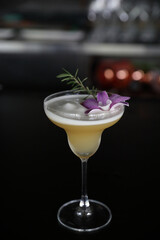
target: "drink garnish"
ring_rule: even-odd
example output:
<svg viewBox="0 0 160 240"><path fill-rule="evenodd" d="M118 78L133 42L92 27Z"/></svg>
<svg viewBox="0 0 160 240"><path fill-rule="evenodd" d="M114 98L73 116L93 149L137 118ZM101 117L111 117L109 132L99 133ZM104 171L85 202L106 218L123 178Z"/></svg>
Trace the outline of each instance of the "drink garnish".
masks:
<svg viewBox="0 0 160 240"><path fill-rule="evenodd" d="M68 84L66 85L71 85L72 89L75 93L81 91L85 91L87 92L89 96L93 96L96 100L96 95L98 91L93 85L92 89L89 89L89 87L84 85L84 82L88 79L87 77L82 80L78 77L78 69L76 70L75 75L73 75L65 69L63 68L64 73L58 75L57 78L61 78L62 83L63 82L65 82Z"/></svg>
<svg viewBox="0 0 160 240"><path fill-rule="evenodd" d="M84 78L82 81L78 76L78 69L76 70L75 75L73 75L65 69L63 69L64 73L58 75L57 78L61 78L61 82L65 82L72 87L72 89L75 93L80 91L84 91L88 93L88 95L85 99L81 104L83 106L87 109L85 112L87 114L93 110L107 111L114 110L117 106L122 105L130 106L128 102L125 102L131 98L127 96L122 96L118 94L114 94L114 93L109 96L107 92L105 91L100 91L96 88L93 86L91 90L88 86L83 85L85 84L84 83L87 79L88 78Z"/></svg>

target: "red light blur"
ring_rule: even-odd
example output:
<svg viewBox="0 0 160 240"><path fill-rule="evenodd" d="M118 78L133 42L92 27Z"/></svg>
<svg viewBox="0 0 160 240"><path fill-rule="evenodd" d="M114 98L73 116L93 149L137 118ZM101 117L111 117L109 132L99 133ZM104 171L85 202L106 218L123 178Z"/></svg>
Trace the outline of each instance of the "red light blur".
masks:
<svg viewBox="0 0 160 240"><path fill-rule="evenodd" d="M122 80L124 80L128 78L129 74L128 70L124 69L120 70L118 70L116 74L117 79Z"/></svg>
<svg viewBox="0 0 160 240"><path fill-rule="evenodd" d="M114 74L113 70L108 68L109 69L104 70L104 75L106 79L106 81L109 81L113 79L115 74Z"/></svg>
<svg viewBox="0 0 160 240"><path fill-rule="evenodd" d="M114 88L126 88L131 80L132 71L133 73L134 69L134 68L130 61L114 61L102 60L97 66L95 71L96 75L96 82L100 87L101 88L107 89Z"/></svg>
<svg viewBox="0 0 160 240"><path fill-rule="evenodd" d="M145 74L144 73L142 70L137 70L133 72L132 75L132 79L136 81L139 81L143 79Z"/></svg>
<svg viewBox="0 0 160 240"><path fill-rule="evenodd" d="M147 85L151 87L154 91L159 93L160 91L160 71L156 70L151 70L146 72L144 71L140 68L138 69L134 68L134 64L129 60L101 60L96 64L95 71L95 84L98 88L103 89L109 90L114 88L117 89L123 89L127 88L131 90L134 90L134 86L139 86L139 89L142 88ZM137 82L137 84L130 84L131 81L135 83ZM145 88L148 89L150 88Z"/></svg>

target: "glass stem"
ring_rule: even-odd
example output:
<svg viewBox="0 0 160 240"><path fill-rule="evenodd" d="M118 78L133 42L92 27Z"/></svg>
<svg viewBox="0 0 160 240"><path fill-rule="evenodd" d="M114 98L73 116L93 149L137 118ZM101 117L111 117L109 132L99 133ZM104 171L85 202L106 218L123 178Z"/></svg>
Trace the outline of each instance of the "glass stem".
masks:
<svg viewBox="0 0 160 240"><path fill-rule="evenodd" d="M81 194L81 198L79 206L82 208L84 209L82 210L86 210L90 205L88 198L87 191L87 163L88 159L81 159L82 177L82 183Z"/></svg>

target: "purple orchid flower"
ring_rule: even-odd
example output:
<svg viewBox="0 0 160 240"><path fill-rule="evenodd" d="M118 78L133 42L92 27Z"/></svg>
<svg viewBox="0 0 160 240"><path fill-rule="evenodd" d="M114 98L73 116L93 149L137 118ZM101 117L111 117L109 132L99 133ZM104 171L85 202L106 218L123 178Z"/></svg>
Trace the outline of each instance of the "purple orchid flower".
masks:
<svg viewBox="0 0 160 240"><path fill-rule="evenodd" d="M104 106L108 103L107 102L109 99L108 95L106 91L101 91L103 92L99 92L97 95L97 99L98 103L102 105L103 106Z"/></svg>
<svg viewBox="0 0 160 240"><path fill-rule="evenodd" d="M98 101L95 99L86 99L85 101L80 104L89 110L85 111L86 114L88 114L91 110L96 109L101 109L98 104Z"/></svg>
<svg viewBox="0 0 160 240"><path fill-rule="evenodd" d="M109 97L106 91L102 91L97 94L97 99L92 99L94 98L88 99L86 99L83 103L82 101L82 106L83 106L88 109L84 112L87 114L91 111L95 109L102 110L110 110L113 106L115 107L119 105L119 104L123 104L124 105L129 106L129 105L126 101L130 99L130 97L122 96L121 96L117 94L113 94Z"/></svg>
<svg viewBox="0 0 160 240"><path fill-rule="evenodd" d="M101 91L103 92L99 92L97 95L97 99L87 99L83 102L82 103L83 106L88 109L85 113L87 114L88 113L92 110L96 109L103 110L107 110L103 108L107 108L105 107L107 106L112 102L109 99L108 95L106 91Z"/></svg>
<svg viewBox="0 0 160 240"><path fill-rule="evenodd" d="M119 104L123 104L124 105L129 106L129 103L128 102L124 102L130 99L130 97L125 96L121 96L117 94L112 94L110 97L111 102L112 102L110 106L110 110L113 106L115 107L119 105Z"/></svg>

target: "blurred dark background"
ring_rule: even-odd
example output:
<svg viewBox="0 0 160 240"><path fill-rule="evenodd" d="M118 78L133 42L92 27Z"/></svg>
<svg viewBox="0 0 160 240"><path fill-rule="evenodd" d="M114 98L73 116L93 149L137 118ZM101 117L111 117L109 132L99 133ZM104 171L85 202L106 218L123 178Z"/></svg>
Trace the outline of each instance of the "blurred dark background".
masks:
<svg viewBox="0 0 160 240"><path fill-rule="evenodd" d="M0 154L0 175L1 179L0 184L0 239L10 239L14 237L18 239L52 239L56 236L74 239L114 239L118 238L129 239L160 239L160 233L159 213L160 162L159 144L160 126L160 1L156 0L93 0L11 0L5 1L1 0L0 5ZM47 95L68 88L55 77L62 72L62 67L73 73L78 69L80 78L88 77L88 85L94 85L99 88L125 95L131 96L130 105L119 123L105 131L102 138L102 143L96 154L89 160L88 179L89 197L108 203L113 213L113 223L105 231L92 235L77 235L64 230L58 226L56 218L57 209L65 202L80 197L80 162L69 149L64 131L54 126L46 117L43 110L43 100Z"/></svg>
<svg viewBox="0 0 160 240"><path fill-rule="evenodd" d="M88 76L90 82L101 88L130 91L133 94L144 94L159 95L160 91L160 75L159 71L160 41L160 1L144 1L117 0L113 1L107 0L87 1L83 0L75 1L69 0L65 1L61 0L55 1L48 0L44 1L33 0L21 1L16 0L12 1L1 1L0 12L0 51L1 87L54 89L61 87L55 77L63 67L73 72L79 67L80 75Z"/></svg>

